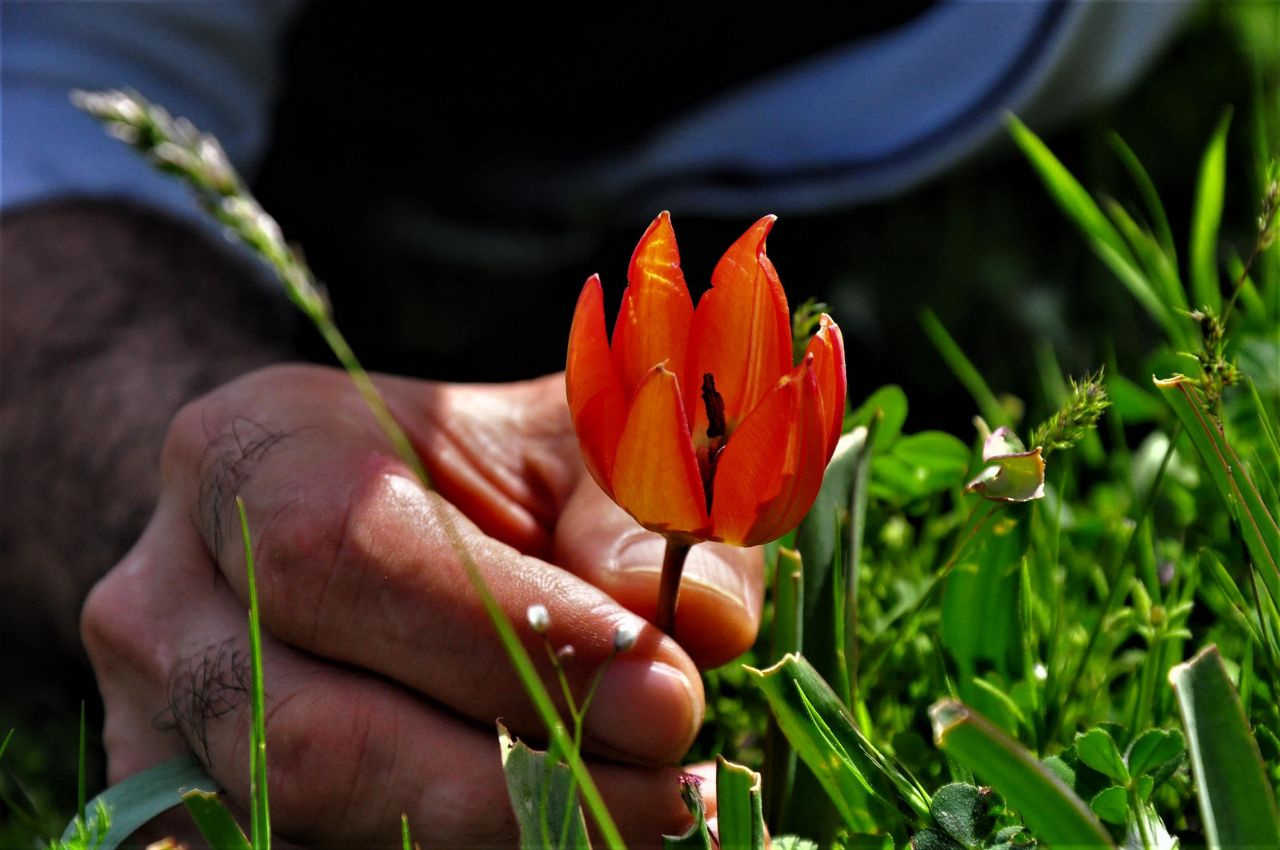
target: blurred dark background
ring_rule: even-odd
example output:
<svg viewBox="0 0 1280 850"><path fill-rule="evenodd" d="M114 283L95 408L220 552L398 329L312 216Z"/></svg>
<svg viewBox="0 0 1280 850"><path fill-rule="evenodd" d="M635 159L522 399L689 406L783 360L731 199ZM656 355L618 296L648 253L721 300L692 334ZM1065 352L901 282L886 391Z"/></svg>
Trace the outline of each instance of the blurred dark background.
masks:
<svg viewBox="0 0 1280 850"><path fill-rule="evenodd" d="M930 4L808 5L776 21L761 4L747 4L732 18L701 9L679 27L663 29L669 7L599 8L551 28L537 9L512 10L502 28L484 27L490 9L477 3L455 23L428 28L355 12L347 3L321 2L300 20L290 46L291 74L280 106L276 143L257 184L260 196L330 288L339 321L373 369L459 380L511 380L558 370L576 295L588 274L598 271L616 304L632 249L655 210L610 211L572 221L538 219L474 193L476 175L508 163L512 149L551 170L627 142L630 134L737 81L825 48L900 25ZM1092 370L1113 356L1122 367L1138 367L1157 339L1154 329L1052 204L1025 162L1007 143L902 197L844 212L780 220L768 246L794 307L809 296L826 301L846 333L853 402L884 383L903 384L912 403L911 430L937 426L966 436L974 407L918 328L918 313L926 304L935 311L996 390L1039 403L1032 354L1050 345L1067 372ZM1185 233L1200 152L1226 105L1236 107L1225 232L1245 234L1255 203L1247 198L1250 111L1258 63L1250 42L1265 38L1266 3L1201 6L1186 31L1120 101L1075 119L1046 140L1084 184L1133 202L1137 195L1108 143L1109 130L1121 134L1145 164L1164 198L1175 233ZM737 220L703 220L672 209L687 279L696 297L721 253L764 209ZM483 62L458 54L471 27L487 32ZM553 72L523 73L536 63Z"/></svg>

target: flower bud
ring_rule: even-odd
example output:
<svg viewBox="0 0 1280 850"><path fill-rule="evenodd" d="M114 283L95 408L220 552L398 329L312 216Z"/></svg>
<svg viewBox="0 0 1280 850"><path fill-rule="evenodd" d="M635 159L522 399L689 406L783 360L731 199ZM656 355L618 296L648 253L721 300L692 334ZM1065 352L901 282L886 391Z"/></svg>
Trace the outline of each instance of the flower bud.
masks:
<svg viewBox="0 0 1280 850"><path fill-rule="evenodd" d="M545 606L541 604L535 604L528 607L527 612L527 618L530 628L537 634L542 635L546 633L550 624L549 612Z"/></svg>
<svg viewBox="0 0 1280 850"><path fill-rule="evenodd" d="M635 644L638 637L638 630L635 625L629 624L624 624L617 627L614 633L613 642L615 651L619 653L625 652L631 649Z"/></svg>

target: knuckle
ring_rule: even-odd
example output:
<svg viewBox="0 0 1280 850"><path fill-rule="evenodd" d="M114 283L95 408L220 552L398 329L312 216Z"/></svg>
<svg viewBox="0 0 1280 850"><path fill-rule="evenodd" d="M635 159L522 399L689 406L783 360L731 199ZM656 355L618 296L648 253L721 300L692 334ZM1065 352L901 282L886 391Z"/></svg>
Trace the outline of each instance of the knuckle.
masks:
<svg viewBox="0 0 1280 850"><path fill-rule="evenodd" d="M287 696L276 706L269 705L264 720L267 740L269 793L272 806L273 826L293 838L307 840L349 832L354 825L373 814L365 809L357 810L357 802L364 806L374 803L385 789L369 787L379 774L390 775L391 767L381 749L370 745L377 737L376 716L367 699L356 693L312 683Z"/></svg>

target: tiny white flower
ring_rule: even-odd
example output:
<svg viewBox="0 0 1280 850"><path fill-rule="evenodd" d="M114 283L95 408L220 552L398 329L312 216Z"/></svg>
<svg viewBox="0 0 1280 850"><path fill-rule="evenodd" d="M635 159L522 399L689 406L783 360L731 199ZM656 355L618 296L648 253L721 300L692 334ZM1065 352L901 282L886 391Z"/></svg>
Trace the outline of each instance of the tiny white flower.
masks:
<svg viewBox="0 0 1280 850"><path fill-rule="evenodd" d="M535 604L528 607L527 612L527 617L530 628L536 633L541 635L547 632L550 622L550 618L548 610L544 605L539 604Z"/></svg>
<svg viewBox="0 0 1280 850"><path fill-rule="evenodd" d="M615 650L620 653L630 650L635 644L638 637L638 628L633 624L622 624L614 631L613 642Z"/></svg>

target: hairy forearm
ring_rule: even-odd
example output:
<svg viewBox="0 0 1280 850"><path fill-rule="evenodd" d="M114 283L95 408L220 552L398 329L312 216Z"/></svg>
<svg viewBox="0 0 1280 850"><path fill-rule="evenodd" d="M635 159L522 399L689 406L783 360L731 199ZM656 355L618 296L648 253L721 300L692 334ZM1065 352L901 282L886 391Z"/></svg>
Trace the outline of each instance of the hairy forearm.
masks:
<svg viewBox="0 0 1280 850"><path fill-rule="evenodd" d="M143 528L158 489L159 454L168 421L184 402L245 371L289 356L293 336L287 313L257 285L244 261L203 234L161 216L110 202L65 202L7 214L0 225L3 287L0 291L0 595L0 644L11 661L18 656L70 661L79 657L78 614L86 591L125 551Z"/></svg>

